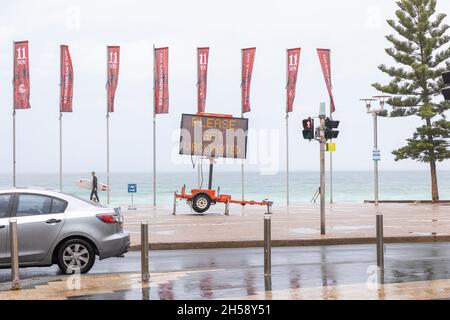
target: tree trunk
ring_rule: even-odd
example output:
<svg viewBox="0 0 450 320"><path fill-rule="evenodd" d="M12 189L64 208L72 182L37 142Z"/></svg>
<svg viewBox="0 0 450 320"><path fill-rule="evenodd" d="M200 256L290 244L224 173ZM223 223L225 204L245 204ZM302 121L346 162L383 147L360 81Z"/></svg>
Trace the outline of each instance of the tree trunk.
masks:
<svg viewBox="0 0 450 320"><path fill-rule="evenodd" d="M432 202L438 202L439 200L438 184L437 180L436 163L433 159L430 163L431 182L432 196Z"/></svg>
<svg viewBox="0 0 450 320"><path fill-rule="evenodd" d="M434 153L434 149L430 149L430 166L431 180L432 198L432 202L434 203L439 201L438 183L437 181L436 162ZM428 127L432 127L431 120L430 118L426 118L426 123ZM427 139L432 143L433 143L433 138L430 134Z"/></svg>

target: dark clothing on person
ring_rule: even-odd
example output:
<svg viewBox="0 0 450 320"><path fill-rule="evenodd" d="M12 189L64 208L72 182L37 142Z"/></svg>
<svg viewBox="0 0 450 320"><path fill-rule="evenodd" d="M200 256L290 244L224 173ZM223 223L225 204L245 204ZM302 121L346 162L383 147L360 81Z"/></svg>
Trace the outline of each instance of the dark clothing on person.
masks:
<svg viewBox="0 0 450 320"><path fill-rule="evenodd" d="M91 195L90 196L90 200L93 200L94 195L96 200L98 203L99 201L99 199L97 191L97 184L98 186L97 177L95 176L93 176L92 187Z"/></svg>

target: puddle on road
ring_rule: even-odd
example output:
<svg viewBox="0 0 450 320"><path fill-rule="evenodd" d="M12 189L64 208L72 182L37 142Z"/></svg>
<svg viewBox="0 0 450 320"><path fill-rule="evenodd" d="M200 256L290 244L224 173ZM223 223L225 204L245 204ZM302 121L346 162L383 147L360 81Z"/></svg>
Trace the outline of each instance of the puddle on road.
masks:
<svg viewBox="0 0 450 320"><path fill-rule="evenodd" d="M167 230L163 231L160 231L154 232L158 235L171 235L175 234L175 231L173 230Z"/></svg>
<svg viewBox="0 0 450 320"><path fill-rule="evenodd" d="M372 229L375 227L368 225L364 225L362 226L333 226L333 230L338 231L354 231L366 229Z"/></svg>
<svg viewBox="0 0 450 320"><path fill-rule="evenodd" d="M410 234L412 234L420 236L437 236L437 233L435 232L410 232Z"/></svg>
<svg viewBox="0 0 450 320"><path fill-rule="evenodd" d="M319 230L311 228L291 228L293 229L289 229L289 232L293 233L308 234L315 234L319 232Z"/></svg>

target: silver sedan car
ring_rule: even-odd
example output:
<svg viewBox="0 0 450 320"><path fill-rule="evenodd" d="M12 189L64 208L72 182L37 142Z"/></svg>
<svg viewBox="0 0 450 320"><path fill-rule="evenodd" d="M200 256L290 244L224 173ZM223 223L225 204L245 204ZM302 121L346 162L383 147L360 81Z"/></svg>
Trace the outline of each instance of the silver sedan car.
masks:
<svg viewBox="0 0 450 320"><path fill-rule="evenodd" d="M129 233L123 230L123 218L119 208L112 209L77 197L73 195L48 190L21 188L0 191L0 268L9 268L11 259L9 226L12 219L16 220L19 246L19 262L21 267L46 266L57 264L64 273L72 273L76 272L85 273L91 269L97 256L101 259L122 255L128 251L130 244L130 238Z"/></svg>

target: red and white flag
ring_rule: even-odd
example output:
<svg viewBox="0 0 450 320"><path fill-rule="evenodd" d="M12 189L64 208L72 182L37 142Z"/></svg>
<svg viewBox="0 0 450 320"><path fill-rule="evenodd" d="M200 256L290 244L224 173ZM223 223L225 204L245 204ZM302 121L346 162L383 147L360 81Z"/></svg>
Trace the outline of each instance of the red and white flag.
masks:
<svg viewBox="0 0 450 320"><path fill-rule="evenodd" d="M208 47L204 48L197 48L197 67L198 71L197 72L198 76L197 85L197 92L198 112L201 113L205 111L206 102L207 86L207 76L209 56L209 48Z"/></svg>
<svg viewBox="0 0 450 320"><path fill-rule="evenodd" d="M335 107L334 100L332 92L331 69L330 56L330 49L317 49L318 54L325 81L330 99L330 111L331 113L335 112Z"/></svg>
<svg viewBox="0 0 450 320"><path fill-rule="evenodd" d="M108 46L107 49L107 108L107 113L114 112L114 104L115 94L118 83L119 72L120 58L120 46Z"/></svg>
<svg viewBox="0 0 450 320"><path fill-rule="evenodd" d="M251 110L250 105L250 87L251 83L252 71L254 63L256 48L249 48L245 49L242 49L242 74L241 91L242 109L242 113L249 112Z"/></svg>
<svg viewBox="0 0 450 320"><path fill-rule="evenodd" d="M155 48L154 51L154 113L158 114L169 113L169 99L168 76L168 61L169 47L163 48Z"/></svg>
<svg viewBox="0 0 450 320"><path fill-rule="evenodd" d="M300 60L301 48L287 49L287 84L286 88L287 94L287 100L286 112L288 113L293 111L293 105L295 97L296 91L296 86Z"/></svg>
<svg viewBox="0 0 450 320"><path fill-rule="evenodd" d="M13 104L15 109L27 109L31 107L29 102L30 98L30 90L29 67L29 58L28 41L21 41L19 42L14 42L14 61L13 82L14 100Z"/></svg>
<svg viewBox="0 0 450 320"><path fill-rule="evenodd" d="M66 45L61 45L60 48L60 112L72 112L73 87L73 68L71 58L69 51L69 47Z"/></svg>

